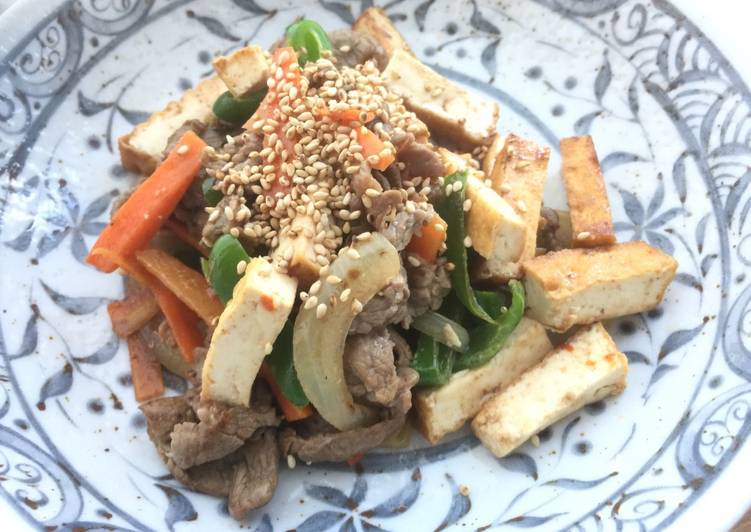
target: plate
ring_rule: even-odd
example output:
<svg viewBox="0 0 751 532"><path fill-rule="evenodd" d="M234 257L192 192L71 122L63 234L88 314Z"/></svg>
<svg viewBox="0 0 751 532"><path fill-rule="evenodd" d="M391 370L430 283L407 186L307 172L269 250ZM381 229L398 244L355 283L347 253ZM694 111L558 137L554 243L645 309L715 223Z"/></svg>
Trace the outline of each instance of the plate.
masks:
<svg viewBox="0 0 751 532"><path fill-rule="evenodd" d="M411 449L370 454L357 470L341 465L285 467L272 503L252 514L242 526L257 530L436 530L444 528L657 529L668 526L697 504L731 465L749 431L751 286L744 270L751 264L751 237L746 224L751 206L751 93L715 46L669 2L654 0L537 0L525 2L394 0L384 6L421 59L446 76L501 104L501 127L552 146L553 152L546 203L563 207L557 139L574 134L593 134L608 184L619 240L643 239L677 257L679 274L659 309L607 324L630 361L629 387L621 397L591 405L541 433L539 448L528 444L506 459L496 460L466 432L430 449L416 435ZM105 305L123 294L121 279L96 273L82 259L107 219L113 197L132 186L135 178L119 165L116 138L211 72L210 59L251 41L269 46L293 18L304 15L332 28L347 25L371 2L238 0L223 2L176 0L79 0L63 2L20 2L0 19L0 45L6 54L0 66L0 402L0 512L22 519L29 527L146 530L236 528L221 500L190 492L168 476L148 438L132 392L126 348L111 332ZM747 504L747 496L728 491L717 527ZM171 391L184 390L184 381L168 381Z"/></svg>

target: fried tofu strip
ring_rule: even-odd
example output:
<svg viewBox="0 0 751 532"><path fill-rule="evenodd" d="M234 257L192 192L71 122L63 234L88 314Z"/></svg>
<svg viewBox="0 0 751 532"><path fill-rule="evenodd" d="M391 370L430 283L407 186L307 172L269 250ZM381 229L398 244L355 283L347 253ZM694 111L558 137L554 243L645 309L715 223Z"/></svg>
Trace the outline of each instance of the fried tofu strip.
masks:
<svg viewBox="0 0 751 532"><path fill-rule="evenodd" d="M549 328L562 332L577 324L589 324L599 321L641 312L654 308L662 301L666 289L675 276L677 264L674 258L640 241L634 241L602 248L588 249L583 248L563 250L539 256L524 262L525 277L524 282L529 316Z"/></svg>
<svg viewBox="0 0 751 532"><path fill-rule="evenodd" d="M195 88L187 90L179 100L169 102L164 109L151 115L147 121L138 125L129 133L120 137L118 141L122 165L127 169L145 174L151 174L162 159L162 154L172 133L187 121L192 120L198 120L207 123L213 120L212 106L217 97L228 89L219 77L211 77L200 82Z"/></svg>
<svg viewBox="0 0 751 532"><path fill-rule="evenodd" d="M219 56L214 59L212 64L217 74L224 82L229 91L236 97L243 97L259 89L264 88L269 75L269 64L264 50L258 46L252 45L238 49L229 56Z"/></svg>
<svg viewBox="0 0 751 532"><path fill-rule="evenodd" d="M386 54L391 57L397 49L410 54L413 53L406 41L393 24L383 9L379 7L370 7L363 12L353 24L352 29L370 36L385 50Z"/></svg>
<svg viewBox="0 0 751 532"><path fill-rule="evenodd" d="M465 216L465 231L472 241L472 246L477 253L491 261L498 263L519 260L526 242L526 228L524 220L516 213L512 207L484 182L484 173L471 167L469 156L456 154L444 148L439 148L439 154L448 174L464 170L469 173L465 193L472 206Z"/></svg>
<svg viewBox="0 0 751 532"><path fill-rule="evenodd" d="M425 438L433 445L446 435L459 429L480 410L485 401L498 391L503 389L520 376L525 371L540 361L553 348L543 326L531 319L523 318L508 339L501 351L486 364L480 367L461 371L454 374L445 386L415 392L414 405L417 412L417 427Z"/></svg>
<svg viewBox="0 0 751 532"><path fill-rule="evenodd" d="M520 377L516 382L486 402L472 423L472 430L486 447L497 457L504 457L540 431L586 405L622 392L626 385L628 366L627 357L620 352L610 336L601 324L597 323L580 330L565 343L555 349L539 363Z"/></svg>
<svg viewBox="0 0 751 532"><path fill-rule="evenodd" d="M471 94L422 63L411 54L402 50L395 50L383 76L388 88L403 97L406 107L413 112L430 128L431 132L441 138L450 140L468 151L475 147L491 142L495 132L500 110L496 103Z"/></svg>
<svg viewBox="0 0 751 532"><path fill-rule="evenodd" d="M571 218L573 241L573 247L595 247L613 244L616 240L614 233L610 206L603 176L591 136L563 138L560 143L562 162L562 171Z"/></svg>
<svg viewBox="0 0 751 532"><path fill-rule="evenodd" d="M274 261L285 261L287 273L298 279L300 289L307 289L314 281L318 279L321 266L316 260L313 237L315 230L315 223L310 216L298 216L292 219L289 231L280 237L279 245L273 252Z"/></svg>
<svg viewBox="0 0 751 532"><path fill-rule="evenodd" d="M522 274L521 261L534 257L536 250L537 231L550 153L550 149L512 134L507 136L504 146L496 159L490 179L494 190L514 207L526 224L526 240L520 261L501 263L490 261L478 261L473 266L473 275L478 281L493 284L504 284L513 278L520 278Z"/></svg>

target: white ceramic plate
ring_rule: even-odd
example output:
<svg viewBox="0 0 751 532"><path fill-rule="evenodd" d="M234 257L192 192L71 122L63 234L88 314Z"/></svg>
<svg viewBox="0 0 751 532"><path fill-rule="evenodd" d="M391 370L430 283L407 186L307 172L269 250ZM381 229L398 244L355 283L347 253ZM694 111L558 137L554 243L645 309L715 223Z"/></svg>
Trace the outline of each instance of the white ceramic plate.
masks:
<svg viewBox="0 0 751 532"><path fill-rule="evenodd" d="M466 433L431 449L416 437L411 450L368 455L360 472L343 465L304 467L284 472L272 503L252 514L244 526L260 530L432 530L451 526L470 530L489 526L552 529L657 529L671 524L702 497L731 464L749 430L751 289L744 270L751 262L751 240L744 234L751 203L751 94L721 52L672 6L661 0L536 0L511 2L428 0L392 0L384 6L419 56L442 73L502 105L501 127L549 144L554 150L546 202L563 207L556 139L573 134L593 134L606 176L620 240L642 238L676 256L680 272L660 309L608 324L631 363L628 389L621 397L591 406L544 431L539 449L526 445L508 459L496 460ZM129 384L126 348L111 332L105 305L121 295L121 280L86 267L81 259L106 220L111 199L133 182L117 161L116 138L210 72L210 58L251 41L269 45L296 16L304 15L332 28L348 25L370 1L277 2L269 0L83 0L62 2L21 1L0 18L0 294L0 484L2 523L12 513L32 528L209 529L237 527L220 500L190 492L168 477L149 441ZM748 497L729 492L725 499L741 505Z"/></svg>

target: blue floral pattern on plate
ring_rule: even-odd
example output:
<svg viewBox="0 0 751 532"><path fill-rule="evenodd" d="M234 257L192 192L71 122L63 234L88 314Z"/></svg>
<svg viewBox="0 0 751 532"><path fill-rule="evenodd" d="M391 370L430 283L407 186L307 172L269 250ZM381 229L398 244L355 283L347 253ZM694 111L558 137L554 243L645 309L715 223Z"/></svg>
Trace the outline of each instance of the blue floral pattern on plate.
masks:
<svg viewBox="0 0 751 532"><path fill-rule="evenodd" d="M608 324L631 363L630 385L624 396L588 407L541 433L539 448L526 445L504 460L495 460L466 432L430 449L415 435L411 449L370 453L356 469L339 463L284 471L274 500L243 523L255 530L438 530L455 526L594 530L602 527L660 529L673 522L730 465L751 426L751 343L749 326L751 243L746 225L751 205L751 94L727 60L691 22L664 0L533 0L503 4L486 0L392 0L382 5L422 59L448 77L502 104L502 126L553 146L548 201L553 206L562 204L556 139L571 134L593 134L606 176L620 240L643 239L679 258L679 274L660 309ZM20 38L0 37L7 51L0 68L0 494L33 528L57 529L173 530L187 527L234 526L222 502L187 490L167 475L145 435L144 422L131 395L126 349L110 330L105 306L121 295L121 281L93 272L81 259L106 220L113 198L134 180L117 162L116 137L211 72L210 58L252 41L270 44L293 18L304 14L332 27L350 24L371 1L274 2L263 0L234 0L220 4L196 0L71 0L47 6L36 15L28 2L24 10L36 23ZM0 28L11 29L18 17L0 18ZM174 378L166 384L178 393L185 383Z"/></svg>

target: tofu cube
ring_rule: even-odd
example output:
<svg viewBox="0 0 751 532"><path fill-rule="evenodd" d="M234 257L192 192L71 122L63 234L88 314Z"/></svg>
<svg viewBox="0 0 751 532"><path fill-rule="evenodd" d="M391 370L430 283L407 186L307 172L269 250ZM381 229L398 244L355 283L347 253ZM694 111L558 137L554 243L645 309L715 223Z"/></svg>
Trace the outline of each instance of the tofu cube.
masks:
<svg viewBox="0 0 751 532"><path fill-rule="evenodd" d="M412 52L406 41L400 33L392 23L385 11L379 7L368 7L358 18L353 24L352 29L370 36L385 50L386 54L390 57L398 50L411 54Z"/></svg>
<svg viewBox="0 0 751 532"><path fill-rule="evenodd" d="M195 88L187 90L179 100L169 102L164 109L151 115L147 121L138 125L129 133L119 138L118 142L122 164L126 169L148 175L152 173L161 160L163 152L172 133L189 120L199 120L207 124L214 119L212 108L215 100L228 88L218 76L202 80Z"/></svg>
<svg viewBox="0 0 751 532"><path fill-rule="evenodd" d="M477 253L491 261L498 263L519 260L526 240L526 227L523 219L516 213L512 207L484 182L484 174L471 166L471 157L465 154L461 155L440 147L438 152L448 174L460 171L468 171L468 176L465 197L471 201L471 207L465 216L465 231L472 241L472 246Z"/></svg>
<svg viewBox="0 0 751 532"><path fill-rule="evenodd" d="M573 239L573 247L597 247L616 243L610 206L603 176L591 136L563 138L560 143L562 162L562 171L570 213Z"/></svg>
<svg viewBox="0 0 751 532"><path fill-rule="evenodd" d="M583 328L562 345L556 348L538 364L526 372L514 383L486 402L472 422L472 429L483 444L498 458L507 456L531 437L552 424L586 405L622 392L626 385L628 366L627 357L620 352L610 336L601 324L597 323Z"/></svg>
<svg viewBox="0 0 751 532"><path fill-rule="evenodd" d="M475 251L490 262L500 263L517 261L522 255L527 238L525 221L515 212L513 208L494 191L479 179L473 176L469 176L467 181L466 196L471 202L471 208L465 215L465 226L466 234L472 239L472 246Z"/></svg>
<svg viewBox="0 0 751 532"><path fill-rule="evenodd" d="M219 56L214 59L212 64L217 74L224 82L229 91L236 97L244 97L253 92L266 86L266 82L269 76L269 63L264 50L257 46L251 45L239 49L228 56Z"/></svg>
<svg viewBox="0 0 751 532"><path fill-rule="evenodd" d="M411 54L403 50L395 50L383 76L388 88L403 97L405 106L416 114L439 137L451 140L464 149L470 150L477 146L486 144L492 141L500 111L497 104L470 94L461 87L445 78L421 62Z"/></svg>
<svg viewBox="0 0 751 532"><path fill-rule="evenodd" d="M202 372L201 398L215 400L237 405L248 406L252 385L263 361L284 325L295 301L297 282L294 278L279 272L264 259L254 258L249 263L243 276L234 288L233 296L222 313L212 337Z"/></svg>
<svg viewBox="0 0 751 532"><path fill-rule="evenodd" d="M417 428L431 444L435 444L446 435L459 429L480 410L485 401L498 391L503 389L520 376L525 371L540 361L552 348L544 327L533 320L523 317L499 353L486 364L480 367L461 371L454 374L445 386L415 392L413 403L417 413Z"/></svg>
<svg viewBox="0 0 751 532"><path fill-rule="evenodd" d="M316 260L316 254L314 248L314 242L312 238L307 238L305 234L314 234L316 225L312 218L307 216L297 216L292 221L290 225L291 230L280 237L279 244L273 254L274 260L285 260L287 264L286 268L290 275L298 279L300 289L306 289L318 279L321 266Z"/></svg>
<svg viewBox="0 0 751 532"><path fill-rule="evenodd" d="M552 329L562 332L577 324L586 324L645 311L656 307L661 301L666 289L675 276L677 265L675 259L641 241L634 241L601 248L587 249L583 248L563 250L539 256L524 262L526 296L529 316Z"/></svg>
<svg viewBox="0 0 751 532"><path fill-rule="evenodd" d="M521 261L535 257L537 232L544 188L546 182L550 149L512 134L507 136L503 148L497 157L490 177L493 189L515 209L525 222L526 228L526 239L520 260L503 264L496 263L484 264L480 261L475 267L475 274L478 280L493 284L504 284L513 278L520 278L522 274Z"/></svg>

